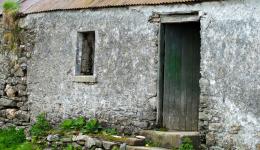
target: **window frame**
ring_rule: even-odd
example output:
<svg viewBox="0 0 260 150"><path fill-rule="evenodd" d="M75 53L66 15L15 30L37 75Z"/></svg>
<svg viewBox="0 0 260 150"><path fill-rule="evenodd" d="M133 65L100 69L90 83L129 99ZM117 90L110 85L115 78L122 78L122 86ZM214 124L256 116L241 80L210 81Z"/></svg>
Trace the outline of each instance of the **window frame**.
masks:
<svg viewBox="0 0 260 150"><path fill-rule="evenodd" d="M85 30L83 31L77 31L76 53L76 58L75 71L74 82L91 83L97 83L97 80L95 68L95 58L96 50L97 44L96 46L97 36L97 32L94 30ZM93 66L92 64L93 71L92 75L81 75L81 71L82 53L82 46L84 38L84 34L88 33L89 32L94 32L94 39L93 62Z"/></svg>

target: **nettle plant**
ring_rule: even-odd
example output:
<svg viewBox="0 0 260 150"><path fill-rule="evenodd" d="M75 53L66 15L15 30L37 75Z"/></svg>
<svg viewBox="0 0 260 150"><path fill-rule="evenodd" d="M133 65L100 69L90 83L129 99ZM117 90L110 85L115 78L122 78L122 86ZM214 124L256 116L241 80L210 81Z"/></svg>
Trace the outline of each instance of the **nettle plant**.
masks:
<svg viewBox="0 0 260 150"><path fill-rule="evenodd" d="M4 30L3 37L3 43L1 48L1 52L5 54L13 53L14 54L19 54L21 51L19 47L21 39L21 28L20 28L18 23L19 21L19 11L20 5L19 7L19 2L14 0L6 0L2 3L3 13L3 26Z"/></svg>

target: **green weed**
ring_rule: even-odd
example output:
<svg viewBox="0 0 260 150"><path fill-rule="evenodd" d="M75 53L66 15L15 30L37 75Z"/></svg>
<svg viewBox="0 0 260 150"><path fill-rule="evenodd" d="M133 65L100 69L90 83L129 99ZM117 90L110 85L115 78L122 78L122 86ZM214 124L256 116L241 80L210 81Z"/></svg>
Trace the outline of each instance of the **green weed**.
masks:
<svg viewBox="0 0 260 150"><path fill-rule="evenodd" d="M121 149L117 146L113 146L112 149L113 150L119 150Z"/></svg>
<svg viewBox="0 0 260 150"><path fill-rule="evenodd" d="M86 123L86 122L85 118L81 116L82 117L79 117L73 120L73 127L76 129L81 129Z"/></svg>
<svg viewBox="0 0 260 150"><path fill-rule="evenodd" d="M101 130L104 134L113 135L117 135L118 133L116 129L114 128L107 128L102 130L101 124L99 123L97 119L94 118L87 121L86 121L84 117L77 117L79 118L71 119L65 119L64 122L63 120L59 126L62 131L71 131L75 130L78 131L82 131L83 133L90 134L96 134L101 132Z"/></svg>
<svg viewBox="0 0 260 150"><path fill-rule="evenodd" d="M106 131L104 132L110 135L117 135L118 134L117 129L113 128L107 128L103 130Z"/></svg>
<svg viewBox="0 0 260 150"><path fill-rule="evenodd" d="M191 139L186 137L186 139L185 137L182 141L182 144L180 145L179 150L194 150L193 143L192 145L192 140Z"/></svg>
<svg viewBox="0 0 260 150"><path fill-rule="evenodd" d="M69 130L74 129L78 130L83 128L85 126L86 122L85 118L83 117L79 117L75 119L67 119L63 121L60 125L60 128L64 130Z"/></svg>
<svg viewBox="0 0 260 150"><path fill-rule="evenodd" d="M64 149L67 150L74 150L73 146L71 144L69 145Z"/></svg>
<svg viewBox="0 0 260 150"><path fill-rule="evenodd" d="M17 146L25 142L26 138L24 132L24 131L25 130L21 129L16 130L15 127L8 127L10 128L0 129L0 149L6 150L11 149L9 150L14 149L16 149Z"/></svg>
<svg viewBox="0 0 260 150"><path fill-rule="evenodd" d="M14 0L5 0L2 4L3 10L8 11L18 11L20 7L18 2Z"/></svg>
<svg viewBox="0 0 260 150"><path fill-rule="evenodd" d="M4 54L9 54L7 53L12 52L15 54L19 54L21 49L20 50L19 46L21 39L21 29L18 24L19 17L18 15L19 9L19 5L18 1L14 0L6 0L2 3L3 11L3 23L4 27L3 38L4 44L1 45L1 50L0 52Z"/></svg>
<svg viewBox="0 0 260 150"><path fill-rule="evenodd" d="M41 136L45 136L51 129L52 128L50 124L45 117L45 114L43 113L41 114L38 116L37 115L36 123L33 125L32 126L30 130L31 135L34 136L38 137Z"/></svg>
<svg viewBox="0 0 260 150"><path fill-rule="evenodd" d="M73 125L73 120L71 119L66 119L60 124L60 128L64 130L67 130L72 129Z"/></svg>
<svg viewBox="0 0 260 150"><path fill-rule="evenodd" d="M72 146L74 145L70 144L68 145L66 145L68 146L62 149L67 150L82 150L82 147L78 147L76 148Z"/></svg>
<svg viewBox="0 0 260 150"><path fill-rule="evenodd" d="M36 145L33 144L29 142L26 142L18 146L16 150L42 150L42 148L40 146Z"/></svg>
<svg viewBox="0 0 260 150"><path fill-rule="evenodd" d="M83 132L88 133L97 133L101 131L102 129L102 128L97 119L93 118L95 119L90 119L86 124L84 127Z"/></svg>

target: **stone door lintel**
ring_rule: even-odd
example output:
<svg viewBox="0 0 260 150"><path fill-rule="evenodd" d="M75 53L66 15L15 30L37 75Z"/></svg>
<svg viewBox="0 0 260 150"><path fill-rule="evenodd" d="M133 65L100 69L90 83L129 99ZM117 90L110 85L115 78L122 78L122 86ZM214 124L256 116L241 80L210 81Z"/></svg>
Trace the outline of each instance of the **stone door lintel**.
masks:
<svg viewBox="0 0 260 150"><path fill-rule="evenodd" d="M201 17L207 14L201 11L175 11L173 12L153 12L153 13L149 18L149 22L156 23L175 23L192 22L196 22L200 21Z"/></svg>

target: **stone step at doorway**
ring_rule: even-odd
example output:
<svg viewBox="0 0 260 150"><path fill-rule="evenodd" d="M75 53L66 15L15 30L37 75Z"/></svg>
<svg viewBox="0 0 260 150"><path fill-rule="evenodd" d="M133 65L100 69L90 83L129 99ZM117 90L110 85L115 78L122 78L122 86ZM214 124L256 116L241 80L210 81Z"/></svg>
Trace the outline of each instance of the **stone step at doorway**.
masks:
<svg viewBox="0 0 260 150"><path fill-rule="evenodd" d="M190 138L192 141L193 146L195 150L198 150L199 148L199 143L200 139L199 132L189 132L167 131L160 131L148 130L144 130L140 132L141 135L146 137L146 138L159 145L163 148L168 148L170 149L175 148L179 148L182 142L182 138L183 139L186 137Z"/></svg>

